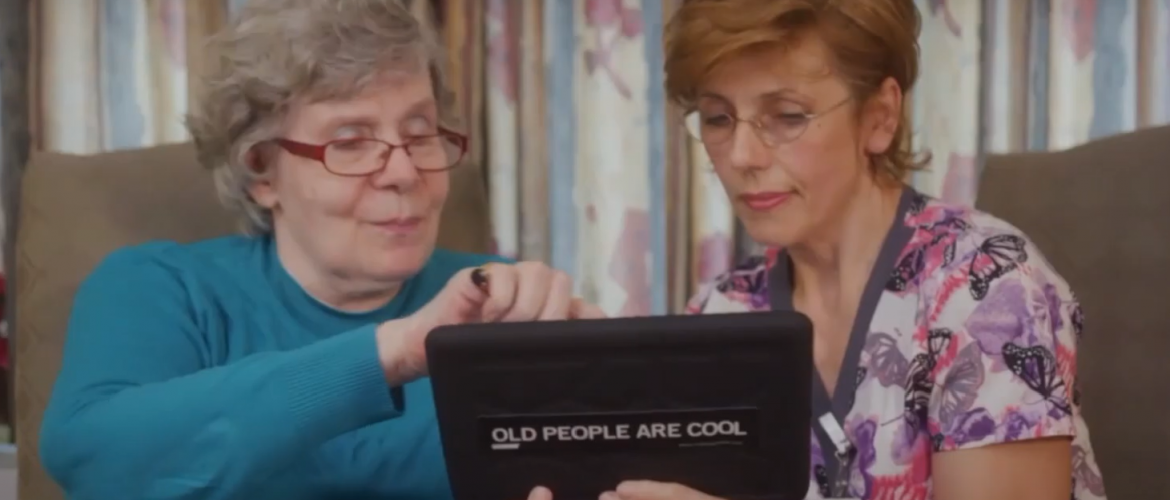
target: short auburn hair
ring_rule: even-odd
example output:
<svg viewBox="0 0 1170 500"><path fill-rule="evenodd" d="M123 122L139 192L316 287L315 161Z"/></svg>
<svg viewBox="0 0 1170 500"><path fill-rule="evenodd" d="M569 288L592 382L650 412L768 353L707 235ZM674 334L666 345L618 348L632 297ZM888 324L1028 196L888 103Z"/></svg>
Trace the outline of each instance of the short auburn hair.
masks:
<svg viewBox="0 0 1170 500"><path fill-rule="evenodd" d="M854 97L861 101L876 93L886 78L893 78L907 96L918 78L921 16L913 0L684 0L665 29L665 83L668 99L689 110L696 105L698 86L725 62L748 52L763 49L792 47L802 38L810 35L820 37L830 52L830 64L836 74L844 79ZM917 158L910 148L908 99L903 99L900 122L890 147L885 153L870 156L875 170L888 174L900 181L925 164L925 158Z"/></svg>

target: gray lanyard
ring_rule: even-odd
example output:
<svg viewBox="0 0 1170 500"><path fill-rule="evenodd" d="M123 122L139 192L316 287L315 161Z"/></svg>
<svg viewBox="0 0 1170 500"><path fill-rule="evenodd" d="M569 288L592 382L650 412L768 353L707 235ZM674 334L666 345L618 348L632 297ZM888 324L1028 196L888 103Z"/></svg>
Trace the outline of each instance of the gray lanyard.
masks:
<svg viewBox="0 0 1170 500"><path fill-rule="evenodd" d="M816 422L827 436L833 445L832 455L836 462L836 472L829 480L829 495L834 498L844 498L848 493L852 464L856 455L856 450L834 415L830 413L824 413Z"/></svg>
<svg viewBox="0 0 1170 500"><path fill-rule="evenodd" d="M849 481L853 459L856 454L854 445L850 441L841 424L843 417L849 412L848 404L838 404L830 398L822 380L818 374L814 373L812 390L812 406L814 418L814 432L819 442L823 455L829 497L845 497L848 493ZM791 299L791 291L788 282L788 259L782 253L769 275L769 298L773 310L793 310ZM842 367L841 380L853 380L856 376L857 360L858 354L851 358L848 351ZM839 390L851 391L852 387L843 388L839 386Z"/></svg>
<svg viewBox="0 0 1170 500"><path fill-rule="evenodd" d="M908 187L903 190L895 219L886 236L861 299L835 389L832 398L818 372L814 374L812 392L813 417L816 421L814 431L823 452L825 465L825 478L828 482L828 494L832 497L843 498L849 495L849 482L857 451L844 429L843 422L852 408L859 378L861 355L874 313L899 260L900 255L914 234L915 228L902 223L915 202L924 202L914 190ZM772 310L794 311L792 299L791 262L785 252L781 251L768 276L769 299Z"/></svg>

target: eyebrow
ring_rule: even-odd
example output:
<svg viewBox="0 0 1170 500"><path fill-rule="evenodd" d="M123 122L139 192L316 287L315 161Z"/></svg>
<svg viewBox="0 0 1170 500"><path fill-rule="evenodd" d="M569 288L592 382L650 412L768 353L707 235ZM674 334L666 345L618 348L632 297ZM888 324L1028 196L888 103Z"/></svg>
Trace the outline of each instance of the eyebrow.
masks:
<svg viewBox="0 0 1170 500"><path fill-rule="evenodd" d="M328 134L343 126L355 126L375 128L381 125L378 114L361 111L355 112L344 108L334 116L324 121L318 129L323 134ZM417 100L404 110L399 119L407 118L413 115L428 113L437 115L437 102L432 96ZM344 104L345 108L356 107L351 104Z"/></svg>
<svg viewBox="0 0 1170 500"><path fill-rule="evenodd" d="M409 106L403 116L408 116L417 114L430 112L432 111L437 112L438 106L436 100L432 97L426 97L415 102Z"/></svg>
<svg viewBox="0 0 1170 500"><path fill-rule="evenodd" d="M799 94L794 88L787 87L783 87L778 89L772 90L756 96L754 98L757 102L761 102L782 99L791 99L792 96ZM711 92L701 92L697 98L711 98L720 100L731 103L730 99L720 94Z"/></svg>
<svg viewBox="0 0 1170 500"><path fill-rule="evenodd" d="M782 99L787 99L798 93L795 89L789 88L783 88L775 90L757 96L757 101L770 101Z"/></svg>

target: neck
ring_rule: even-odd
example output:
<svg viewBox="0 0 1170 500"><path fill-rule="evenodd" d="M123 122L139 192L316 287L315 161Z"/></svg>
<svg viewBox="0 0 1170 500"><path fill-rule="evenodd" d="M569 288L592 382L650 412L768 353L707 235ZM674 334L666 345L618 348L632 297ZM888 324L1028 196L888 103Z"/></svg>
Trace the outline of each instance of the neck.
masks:
<svg viewBox="0 0 1170 500"><path fill-rule="evenodd" d="M349 312L363 312L377 309L389 303L401 288L402 282L388 283L356 279L341 272L333 271L315 262L287 232L276 230L274 238L277 256L287 273L311 296L318 301L338 310Z"/></svg>
<svg viewBox="0 0 1170 500"><path fill-rule="evenodd" d="M793 262L794 280L794 299L817 308L829 311L854 307L868 281L882 245L895 217L903 188L901 184L886 186L875 183L865 183L851 198L852 202L842 208L836 223L822 228L807 242L790 246L787 251Z"/></svg>

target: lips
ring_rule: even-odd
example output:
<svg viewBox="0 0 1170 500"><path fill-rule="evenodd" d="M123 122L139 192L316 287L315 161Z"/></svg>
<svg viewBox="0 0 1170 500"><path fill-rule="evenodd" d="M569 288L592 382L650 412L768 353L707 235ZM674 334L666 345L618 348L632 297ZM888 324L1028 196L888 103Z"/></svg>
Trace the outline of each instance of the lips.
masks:
<svg viewBox="0 0 1170 500"><path fill-rule="evenodd" d="M412 216L408 217L399 217L371 223L371 225L388 232L401 234L412 232L421 225L423 218L419 216Z"/></svg>
<svg viewBox="0 0 1170 500"><path fill-rule="evenodd" d="M791 196L792 192L758 192L754 193L748 193L742 194L738 197L747 207L755 211L765 211L770 210L779 206L786 202Z"/></svg>

